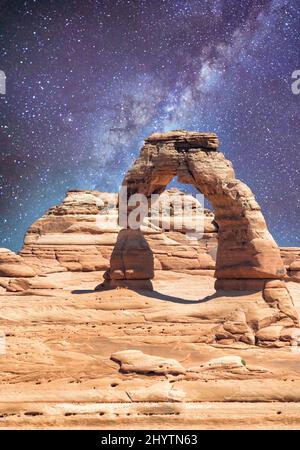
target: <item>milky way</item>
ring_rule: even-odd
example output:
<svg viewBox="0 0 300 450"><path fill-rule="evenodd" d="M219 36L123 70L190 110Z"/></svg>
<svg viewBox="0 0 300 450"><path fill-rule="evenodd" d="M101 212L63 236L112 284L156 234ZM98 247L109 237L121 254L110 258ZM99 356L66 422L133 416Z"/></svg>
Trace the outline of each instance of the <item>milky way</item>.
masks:
<svg viewBox="0 0 300 450"><path fill-rule="evenodd" d="M255 192L273 236L282 245L300 245L300 204L299 199L300 143L300 97L291 93L292 72L300 67L300 0L209 0L123 0L13 1L0 1L0 37L1 51L0 68L7 76L6 95L0 96L0 246L19 249L27 227L50 207L62 200L67 190L73 188L117 191L124 174L138 153L144 137L152 132L179 128L217 132L222 143L221 149L233 163L238 177L247 183Z"/></svg>

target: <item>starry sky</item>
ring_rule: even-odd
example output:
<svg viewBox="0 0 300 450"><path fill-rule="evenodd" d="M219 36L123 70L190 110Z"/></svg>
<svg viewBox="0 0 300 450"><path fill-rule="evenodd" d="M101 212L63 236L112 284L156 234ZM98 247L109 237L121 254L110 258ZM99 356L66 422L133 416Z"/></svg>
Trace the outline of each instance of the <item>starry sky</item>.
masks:
<svg viewBox="0 0 300 450"><path fill-rule="evenodd" d="M6 95L0 95L0 246L18 250L21 246L25 230L50 207L60 202L69 188L117 191L124 175L138 153L144 137L155 131L183 128L193 130L217 132L221 141L221 149L233 163L238 177L252 188L261 206L270 230L278 243L284 246L300 246L300 175L300 97L291 93L292 72L300 67L300 1L296 0L42 0L16 1L0 1L0 69L6 73Z"/></svg>

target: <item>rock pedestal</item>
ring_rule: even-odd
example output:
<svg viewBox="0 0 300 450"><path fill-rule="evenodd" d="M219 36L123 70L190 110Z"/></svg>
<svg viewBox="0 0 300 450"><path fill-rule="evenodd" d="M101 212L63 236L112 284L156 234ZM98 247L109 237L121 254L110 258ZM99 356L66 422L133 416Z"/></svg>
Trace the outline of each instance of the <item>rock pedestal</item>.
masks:
<svg viewBox="0 0 300 450"><path fill-rule="evenodd" d="M123 229L119 233L118 238L111 257L111 263L110 270L104 273L105 282L102 287L127 287L135 289L143 289L152 290L152 284L150 280L154 277L154 261L153 254L145 238L140 230Z"/></svg>

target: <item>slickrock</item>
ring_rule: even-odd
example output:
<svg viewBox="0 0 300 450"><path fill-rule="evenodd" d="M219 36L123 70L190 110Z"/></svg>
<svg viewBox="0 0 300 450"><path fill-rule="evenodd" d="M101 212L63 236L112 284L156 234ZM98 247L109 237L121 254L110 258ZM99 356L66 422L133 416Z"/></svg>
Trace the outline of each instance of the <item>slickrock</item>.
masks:
<svg viewBox="0 0 300 450"><path fill-rule="evenodd" d="M199 370L201 371L212 370L222 370L237 369L235 368L246 370L245 362L240 356L230 355L228 356L224 356L219 358L215 358L208 361L200 366ZM195 370L195 368L192 368L188 370L191 371Z"/></svg>
<svg viewBox="0 0 300 450"><path fill-rule="evenodd" d="M177 361L173 359L164 358L145 354L141 351L137 350L126 350L111 354L111 359L120 363L120 369L125 372L132 372L148 374L150 373L163 374L171 374L176 375L180 374L185 373L185 368Z"/></svg>
<svg viewBox="0 0 300 450"><path fill-rule="evenodd" d="M9 250L4 248L0 248L0 277L34 277L36 274L32 267L30 267L22 257Z"/></svg>
<svg viewBox="0 0 300 450"><path fill-rule="evenodd" d="M152 293L125 289L105 290L97 292L93 290L104 272L65 272L30 278L1 278L2 281L12 280L25 281L44 288L48 283L49 289L29 289L17 292L0 292L1 306L1 328L6 334L6 353L0 354L1 428L121 428L158 428L167 425L172 428L231 427L300 428L299 413L300 385L299 362L300 336L291 319L282 318L281 312L263 299L261 291L214 292L214 278L171 271L158 270L153 281L154 289ZM255 335L255 345L234 340L243 334L245 322ZM216 330L224 324L233 337L230 343L216 339ZM289 291L299 298L299 284L288 281ZM268 288L282 288L282 280L269 282ZM299 309L300 305L297 300L294 305ZM117 360L110 360L113 354Z"/></svg>
<svg viewBox="0 0 300 450"><path fill-rule="evenodd" d="M107 268L110 254L115 243L118 230L115 205L117 201L117 194L101 193L94 191L78 191L74 190L68 192L66 197L61 204L49 209L45 215L31 226L25 236L23 249L20 253L25 260L33 267L44 273L50 273L62 271L85 271L102 270Z"/></svg>
<svg viewBox="0 0 300 450"><path fill-rule="evenodd" d="M216 334L216 340L220 343L224 343L228 344L236 342L243 342L251 345L255 345L255 338L253 330L248 326L245 313L242 309L237 309L230 314L225 320L223 324L217 329Z"/></svg>
<svg viewBox="0 0 300 450"><path fill-rule="evenodd" d="M159 382L161 383L156 383L148 387L136 389L128 390L127 393L132 402L182 402L185 397L185 393L183 390L174 388L174 385L168 382ZM179 413L178 412L177 408L174 412L174 407L170 408L163 408L169 414Z"/></svg>
<svg viewBox="0 0 300 450"><path fill-rule="evenodd" d="M300 258L299 258L295 260L289 265L288 272L289 276L293 278L295 281L299 281L300 283Z"/></svg>
<svg viewBox="0 0 300 450"><path fill-rule="evenodd" d="M298 326L299 324L299 317L294 305L293 300L285 284L279 280L273 280L266 282L263 292L264 299L270 306L275 307L283 314L283 317L288 317L293 320L295 325Z"/></svg>
<svg viewBox="0 0 300 450"><path fill-rule="evenodd" d="M264 328L263 328L256 333L256 337L261 341L274 341L279 340L281 333L282 328L281 326L273 325L275 326L271 326Z"/></svg>
<svg viewBox="0 0 300 450"><path fill-rule="evenodd" d="M36 278L28 279L18 278L9 280L6 290L9 292L19 292L26 291L30 289L49 290L57 289L57 285L55 283L51 282L39 277L34 277Z"/></svg>
<svg viewBox="0 0 300 450"><path fill-rule="evenodd" d="M281 247L280 249L282 258L286 269L287 271L287 276L293 279L293 281L300 282L300 248L298 247Z"/></svg>

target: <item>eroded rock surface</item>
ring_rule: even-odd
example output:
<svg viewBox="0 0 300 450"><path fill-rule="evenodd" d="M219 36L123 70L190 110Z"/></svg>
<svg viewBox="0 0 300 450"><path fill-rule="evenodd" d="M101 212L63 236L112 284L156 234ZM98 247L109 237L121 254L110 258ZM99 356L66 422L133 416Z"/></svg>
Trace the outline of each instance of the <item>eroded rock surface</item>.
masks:
<svg viewBox="0 0 300 450"><path fill-rule="evenodd" d="M120 369L125 372L132 372L148 374L150 373L161 374L170 374L177 375L185 372L184 367L177 361L173 359L164 358L156 356L148 355L138 350L126 350L124 351L117 352L111 355L112 359L120 363Z"/></svg>
<svg viewBox="0 0 300 450"><path fill-rule="evenodd" d="M118 225L118 211L117 206L118 194L102 193L95 191L69 191L66 197L61 204L52 208L40 219L31 226L26 234L23 248L20 254L25 262L39 273L47 273L65 271L73 272L103 270L108 270L110 257L117 240L120 229ZM204 234L201 240L187 240L187 228L176 229L176 211L173 207L174 202L182 202L183 193L176 189L166 191L166 195L171 195L171 209L163 212L160 223L152 227L148 221L142 229L144 240L151 250L155 270L184 270L200 274L202 270L207 274L213 275L217 245L217 227L212 213L208 210L204 210ZM128 268L126 277L130 278L131 262L136 259L124 252ZM117 272L112 277L121 279ZM192 202L198 202L193 197L189 196ZM120 238L118 245L124 244ZM115 253L119 255L117 246ZM143 245L140 253L143 253Z"/></svg>
<svg viewBox="0 0 300 450"><path fill-rule="evenodd" d="M287 326L287 318L279 320L281 312L263 300L261 291L214 292L214 278L170 271L159 271L154 279L152 292L138 292L127 289L93 291L104 272L62 272L27 279L29 283L39 281L39 287L53 287L48 289L30 289L18 292L0 292L0 328L5 333L6 353L0 353L0 428L166 428L180 429L203 428L299 428L300 377L299 370L300 336L296 337L294 325ZM251 329L257 342L253 344L239 340L228 344L217 337L221 325L235 338L244 330L245 325ZM295 309L300 310L300 285L289 281L287 285L295 300ZM125 354L128 362L127 370L119 370ZM116 361L110 358L116 354Z"/></svg>
<svg viewBox="0 0 300 450"><path fill-rule="evenodd" d="M0 248L0 277L16 277L16 278L20 277L24 278L25 277L34 277L36 274L32 267L30 267L22 257L9 250L4 248Z"/></svg>

